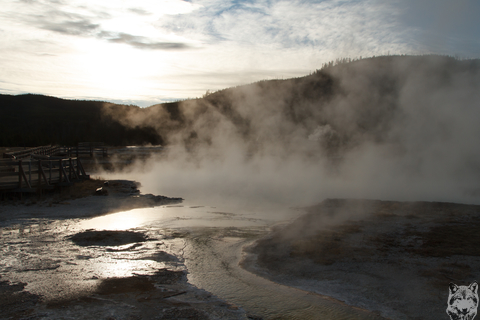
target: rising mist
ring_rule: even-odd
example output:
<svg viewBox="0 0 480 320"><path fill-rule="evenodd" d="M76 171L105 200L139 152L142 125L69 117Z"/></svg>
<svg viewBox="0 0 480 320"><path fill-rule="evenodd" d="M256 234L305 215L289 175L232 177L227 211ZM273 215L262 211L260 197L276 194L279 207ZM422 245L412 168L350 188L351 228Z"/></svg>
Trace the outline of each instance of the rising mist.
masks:
<svg viewBox="0 0 480 320"><path fill-rule="evenodd" d="M460 60L438 56L386 56L328 65L308 76L294 79L265 81L220 91L195 99L125 112L106 106L103 112L124 124L134 127L153 126L167 144L166 153L131 171L132 178L141 182L148 191L198 201L205 199L233 202L244 205L270 203L293 206L315 204L326 198L339 197L410 201L442 201L480 204L480 60Z"/></svg>

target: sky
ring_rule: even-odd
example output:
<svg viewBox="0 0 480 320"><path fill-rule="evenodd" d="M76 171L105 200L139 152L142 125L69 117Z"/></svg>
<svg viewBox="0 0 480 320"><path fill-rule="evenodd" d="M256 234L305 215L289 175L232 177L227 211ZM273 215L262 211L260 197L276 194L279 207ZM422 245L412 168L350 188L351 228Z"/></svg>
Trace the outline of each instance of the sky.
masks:
<svg viewBox="0 0 480 320"><path fill-rule="evenodd" d="M253 0L0 0L0 93L7 94L35 93L70 99L98 100L137 105L144 107L158 103L201 97L204 93L267 79L284 79L306 75L320 68L323 63L340 58L355 58L399 54L437 54L455 56L459 58L480 58L480 0L311 0L307 1Z"/></svg>

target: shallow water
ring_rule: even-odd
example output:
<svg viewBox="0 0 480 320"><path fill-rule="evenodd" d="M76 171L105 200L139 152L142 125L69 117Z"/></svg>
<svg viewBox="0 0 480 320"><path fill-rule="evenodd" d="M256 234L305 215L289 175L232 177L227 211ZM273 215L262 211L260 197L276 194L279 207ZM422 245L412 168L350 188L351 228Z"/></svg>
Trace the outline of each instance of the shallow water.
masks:
<svg viewBox="0 0 480 320"><path fill-rule="evenodd" d="M41 221L36 227L34 223L27 228L20 225L14 225L8 228L3 228L2 232L0 254L0 276L2 280L27 283L26 289L31 293L43 296L47 300L52 300L73 297L83 293L93 292L98 283L102 279L113 277L128 277L134 274L152 274L156 271L163 268L174 270L184 268L175 259L165 260L164 257L156 258L155 253L166 251L168 245L172 252L184 246L184 241L180 239L170 239L166 241L160 237L156 238L158 233L154 230L143 229L138 231L145 233L152 240L132 245L128 244L119 246L101 245L77 245L67 238L81 231L72 219L63 221Z"/></svg>
<svg viewBox="0 0 480 320"><path fill-rule="evenodd" d="M177 205L135 209L99 217L80 222L79 227L85 229L110 230L123 230L146 226L152 227L173 228L212 227L217 227L221 228L232 227L270 226L276 222L288 220L299 215L299 211L294 209L270 207L262 210L248 209L241 209L224 206L207 206L192 204Z"/></svg>
<svg viewBox="0 0 480 320"><path fill-rule="evenodd" d="M185 203L178 206L166 206L132 210L86 220L79 223L78 227L82 229L113 230L121 230L136 228L146 228L150 230L177 229L185 244L179 252L184 258L189 273L187 278L191 284L210 292L232 304L245 309L248 313L268 319L377 319L378 317L371 313L353 308L323 296L278 284L255 275L241 268L239 262L242 256L242 247L267 233L272 225L291 220L303 212L294 209L270 208L263 210L250 210L228 207L204 206Z"/></svg>
<svg viewBox="0 0 480 320"><path fill-rule="evenodd" d="M332 299L320 295L274 283L249 272L240 267L238 263L241 257L243 246L251 242L251 240L239 237L214 238L199 235L190 240L184 251L185 263L189 272L189 282L247 310L250 314L268 319L379 319L373 313L352 308Z"/></svg>

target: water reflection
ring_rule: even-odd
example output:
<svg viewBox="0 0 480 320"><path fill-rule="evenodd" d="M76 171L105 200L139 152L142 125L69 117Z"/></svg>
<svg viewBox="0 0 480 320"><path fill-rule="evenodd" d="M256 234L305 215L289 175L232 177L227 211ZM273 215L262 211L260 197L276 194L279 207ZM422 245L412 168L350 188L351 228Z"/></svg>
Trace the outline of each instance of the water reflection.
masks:
<svg viewBox="0 0 480 320"><path fill-rule="evenodd" d="M9 229L3 228L1 240L4 250L0 251L0 258L4 266L0 270L0 276L9 280L28 283L28 290L34 294L42 295L48 300L62 299L82 294L116 291L118 285L126 282L140 285L135 277L152 276L161 272L180 273L188 267L188 282L219 297L267 318L283 314L292 319L315 319L318 314L324 315L322 319L359 319L359 315L349 308L332 304L326 304L324 300L300 291L269 282L238 267L242 246L265 234L269 227L277 222L290 220L302 213L298 211L271 207L262 210L223 206L205 206L187 203L182 206L167 206L132 210L86 220L74 225L74 219L44 223L41 219L30 225L16 225ZM110 284L108 288L98 289L102 284Z"/></svg>
<svg viewBox="0 0 480 320"><path fill-rule="evenodd" d="M375 315L348 307L313 294L273 283L248 272L239 267L238 263L242 254L242 246L265 234L267 228L279 221L288 221L302 213L291 209L265 208L261 211L251 209L222 206L199 206L191 204L185 204L181 206L166 206L131 210L83 221L79 226L84 229L109 230L124 230L138 228L147 229L160 235L165 229L184 230L180 237L165 237L165 244L158 239L157 245L153 246L148 240L138 247L119 247L114 250L107 250L106 254L96 261L94 273L100 278L115 277L127 277L133 274L148 274L155 270L169 265L169 269L178 262L183 267L183 258L188 271L189 282L249 311L267 318L287 317L293 319L316 319L320 316L325 319L376 319ZM178 256L182 261L171 258ZM174 255L165 254L164 250ZM93 231L99 234L103 231Z"/></svg>
<svg viewBox="0 0 480 320"><path fill-rule="evenodd" d="M133 210L111 214L83 221L79 225L79 227L85 229L110 230L124 230L133 229L139 227L148 222L148 215L149 209L135 209Z"/></svg>
<svg viewBox="0 0 480 320"><path fill-rule="evenodd" d="M83 229L110 230L127 230L145 226L170 228L209 227L236 227L267 226L279 221L288 220L298 215L295 210L282 208L265 208L260 211L255 209L243 208L200 206L187 203L181 206L166 206L136 209L107 215L83 221L78 226Z"/></svg>

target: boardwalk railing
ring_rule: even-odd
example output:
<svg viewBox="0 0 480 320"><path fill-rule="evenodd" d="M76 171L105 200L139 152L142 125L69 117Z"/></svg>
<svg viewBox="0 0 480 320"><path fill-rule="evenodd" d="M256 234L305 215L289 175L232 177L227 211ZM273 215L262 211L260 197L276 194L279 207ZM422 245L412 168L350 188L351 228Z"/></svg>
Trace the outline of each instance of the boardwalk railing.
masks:
<svg viewBox="0 0 480 320"><path fill-rule="evenodd" d="M21 159L29 157L32 155L54 155L59 153L62 147L61 147L57 145L54 146L50 145L46 145L48 146L43 146L25 149L20 151L5 153L3 154L3 158L12 159Z"/></svg>
<svg viewBox="0 0 480 320"><path fill-rule="evenodd" d="M0 160L0 191L7 192L40 192L44 189L52 189L56 186L69 186L75 181L89 178L84 169L79 158L66 158L42 156L35 156L30 160Z"/></svg>
<svg viewBox="0 0 480 320"><path fill-rule="evenodd" d="M77 158L78 157L82 155L87 155L91 157L93 157L97 155L101 155L102 157L106 157L107 155L107 146L106 148L103 142L81 142L77 144L76 148L74 147L70 149L71 155L75 154Z"/></svg>
<svg viewBox="0 0 480 320"><path fill-rule="evenodd" d="M32 156L36 156L40 155L47 156L61 155L71 157L83 157L87 156L92 158L98 156L106 157L108 154L108 148L101 142L81 142L74 147L70 147L54 145L55 146L50 145L31 148L13 152L4 153L3 158L9 159L13 159L18 160L27 158Z"/></svg>

